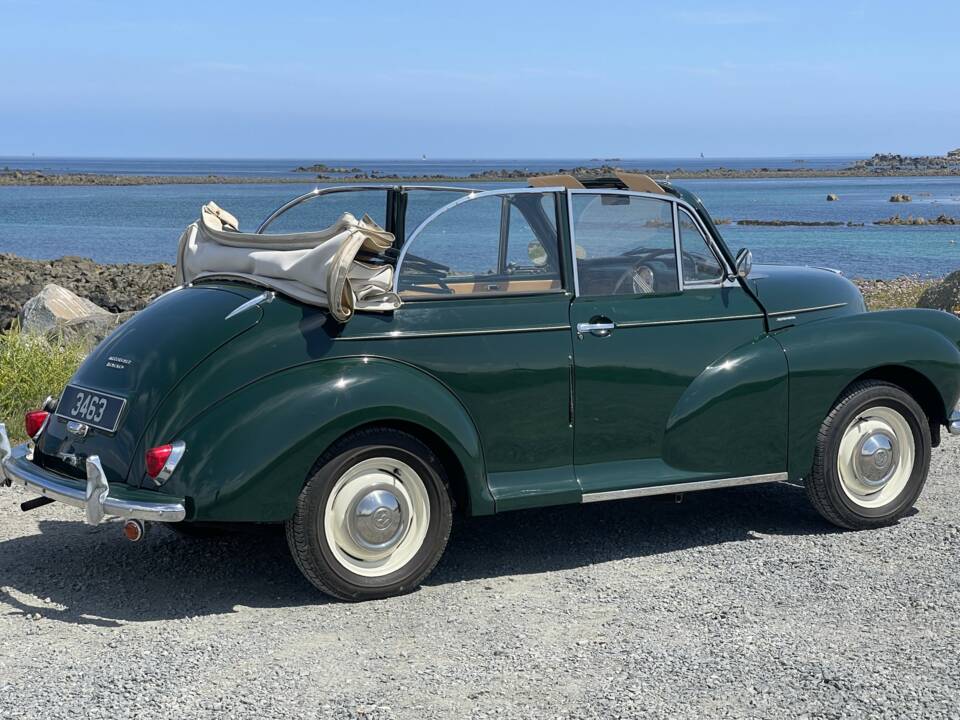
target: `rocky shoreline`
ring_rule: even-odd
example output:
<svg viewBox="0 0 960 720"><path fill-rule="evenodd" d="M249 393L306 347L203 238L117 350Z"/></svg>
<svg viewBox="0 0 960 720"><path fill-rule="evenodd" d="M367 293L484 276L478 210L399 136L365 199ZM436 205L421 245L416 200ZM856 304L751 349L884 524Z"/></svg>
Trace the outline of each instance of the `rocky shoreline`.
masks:
<svg viewBox="0 0 960 720"><path fill-rule="evenodd" d="M210 175L168 176L138 175L110 175L90 173L72 173L62 174L4 168L0 173L0 186L47 185L97 185L112 186L178 184L293 184L311 182L337 183L402 182L458 182L462 183L523 182L529 178L557 174L571 174L584 177L605 176L624 169L607 163L597 166L584 166L545 171L495 169L459 176L433 174L411 175L391 175L375 171L365 172L356 167L332 167L322 163L292 167L291 172L302 174L304 178L290 177L253 177ZM721 167L701 170L656 168L628 171L642 173L658 179L748 179L862 177L960 176L960 148L939 156L909 156L879 153L868 159L858 161L849 167L827 170L800 167L785 169L767 168L737 169Z"/></svg>
<svg viewBox="0 0 960 720"><path fill-rule="evenodd" d="M54 283L114 314L123 314L142 309L153 298L174 286L174 266L164 263L142 264L101 264L87 258L65 257L54 260L32 260L9 254L0 254L0 330L9 329L17 319L25 303L40 293L46 285ZM888 280L852 279L864 294L869 308L874 310L892 307L915 307L925 292L939 286L937 280L908 276ZM956 273L956 285L960 288L960 273ZM930 295L932 302L940 295Z"/></svg>
<svg viewBox="0 0 960 720"><path fill-rule="evenodd" d="M65 257L54 260L32 260L9 254L0 254L0 329L8 329L18 317L24 304L31 298L39 294L45 285L52 283L64 287L81 297L112 313L123 313L142 309L151 299L174 285L174 266L162 263L146 264L100 264L86 258Z"/></svg>

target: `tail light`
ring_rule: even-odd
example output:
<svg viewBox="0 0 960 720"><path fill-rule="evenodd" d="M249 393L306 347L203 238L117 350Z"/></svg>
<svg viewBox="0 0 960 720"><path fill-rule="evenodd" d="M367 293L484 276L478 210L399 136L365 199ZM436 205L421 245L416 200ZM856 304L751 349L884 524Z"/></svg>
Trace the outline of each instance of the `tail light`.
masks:
<svg viewBox="0 0 960 720"><path fill-rule="evenodd" d="M164 484L172 474L185 453L186 446L181 440L173 443L159 446L147 450L145 454L145 461L146 473L158 485Z"/></svg>
<svg viewBox="0 0 960 720"><path fill-rule="evenodd" d="M45 410L30 410L25 415L25 429L28 437L33 438L40 432L49 416L49 412Z"/></svg>

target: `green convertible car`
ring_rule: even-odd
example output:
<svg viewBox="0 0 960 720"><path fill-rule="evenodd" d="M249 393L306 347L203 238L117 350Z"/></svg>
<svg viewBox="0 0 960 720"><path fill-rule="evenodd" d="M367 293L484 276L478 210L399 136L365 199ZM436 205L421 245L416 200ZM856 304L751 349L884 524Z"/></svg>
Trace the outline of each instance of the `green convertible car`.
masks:
<svg viewBox="0 0 960 720"><path fill-rule="evenodd" d="M388 240L380 251L357 255L363 268L391 282L370 310L349 283L337 291L352 313L304 301L254 272L206 273L155 300L95 348L66 387L25 419L30 442L13 448L0 425L0 485L23 485L39 495L24 510L57 500L84 509L89 524L117 516L130 539L139 539L148 523L161 522L186 535L233 523L283 523L295 563L319 590L352 601L411 591L429 575L446 547L454 510L474 515L566 503L586 503L780 481L804 482L812 505L830 522L851 530L881 526L901 519L919 497L942 429L960 433L960 320L946 312L923 310L867 312L856 286L831 269L752 265L750 252L731 253L699 199L679 187L633 174L596 178L538 177L529 186L487 191L431 186L342 186L315 190L278 209L254 233L261 236L328 226L345 211L366 210L365 226Z"/></svg>

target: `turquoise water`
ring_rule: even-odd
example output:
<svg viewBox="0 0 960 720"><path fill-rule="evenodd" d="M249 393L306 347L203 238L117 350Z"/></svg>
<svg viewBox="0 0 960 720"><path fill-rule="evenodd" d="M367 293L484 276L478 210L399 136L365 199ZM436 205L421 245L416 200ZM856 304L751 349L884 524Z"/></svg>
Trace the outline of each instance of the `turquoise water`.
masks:
<svg viewBox="0 0 960 720"><path fill-rule="evenodd" d="M691 180L677 182L698 194L715 218L748 219L831 220L868 224L863 227L776 228L723 225L719 229L733 250L744 245L752 249L757 262L823 265L837 268L854 277L887 278L905 274L937 276L960 268L960 226L918 227L873 226L869 224L897 213L933 217L941 213L960 218L960 178L822 178L795 180ZM0 250L38 259L80 254L101 262L173 262L180 231L197 216L201 204L212 199L238 216L244 229L252 229L276 206L312 187L313 183L277 185L187 185L112 187L0 187ZM283 230L314 228L332 219L333 210L348 209L356 215L368 211L381 220L382 208L373 194L350 196L343 207L302 211L274 229ZM419 219L452 196L439 195L419 202L412 210ZM912 204L888 203L891 193L912 194ZM26 167L26 162L0 158L0 166ZM552 168L578 161L536 161ZM278 172L290 165L289 161L269 161ZM265 172L258 164L268 161L251 161L253 175ZM839 202L825 202L827 192L840 195ZM157 172L169 173L173 169L162 164ZM752 167L764 160L749 160Z"/></svg>

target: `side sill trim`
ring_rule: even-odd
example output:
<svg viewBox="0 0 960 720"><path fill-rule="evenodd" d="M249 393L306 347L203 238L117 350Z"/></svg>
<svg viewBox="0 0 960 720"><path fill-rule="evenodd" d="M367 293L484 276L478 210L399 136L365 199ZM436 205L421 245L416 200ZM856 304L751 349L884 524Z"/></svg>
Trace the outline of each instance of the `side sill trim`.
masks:
<svg viewBox="0 0 960 720"><path fill-rule="evenodd" d="M713 489L767 483L782 482L788 480L788 473L784 472L774 473L681 483L584 494L581 499L581 503L589 503L630 498L690 492Z"/></svg>
<svg viewBox="0 0 960 720"><path fill-rule="evenodd" d="M354 341L404 339L486 335L542 332L563 331L570 331L570 325L554 325L552 326L520 327L516 328L499 328L468 330L434 331L412 331L408 332L400 331L385 334L334 338L338 341Z"/></svg>

